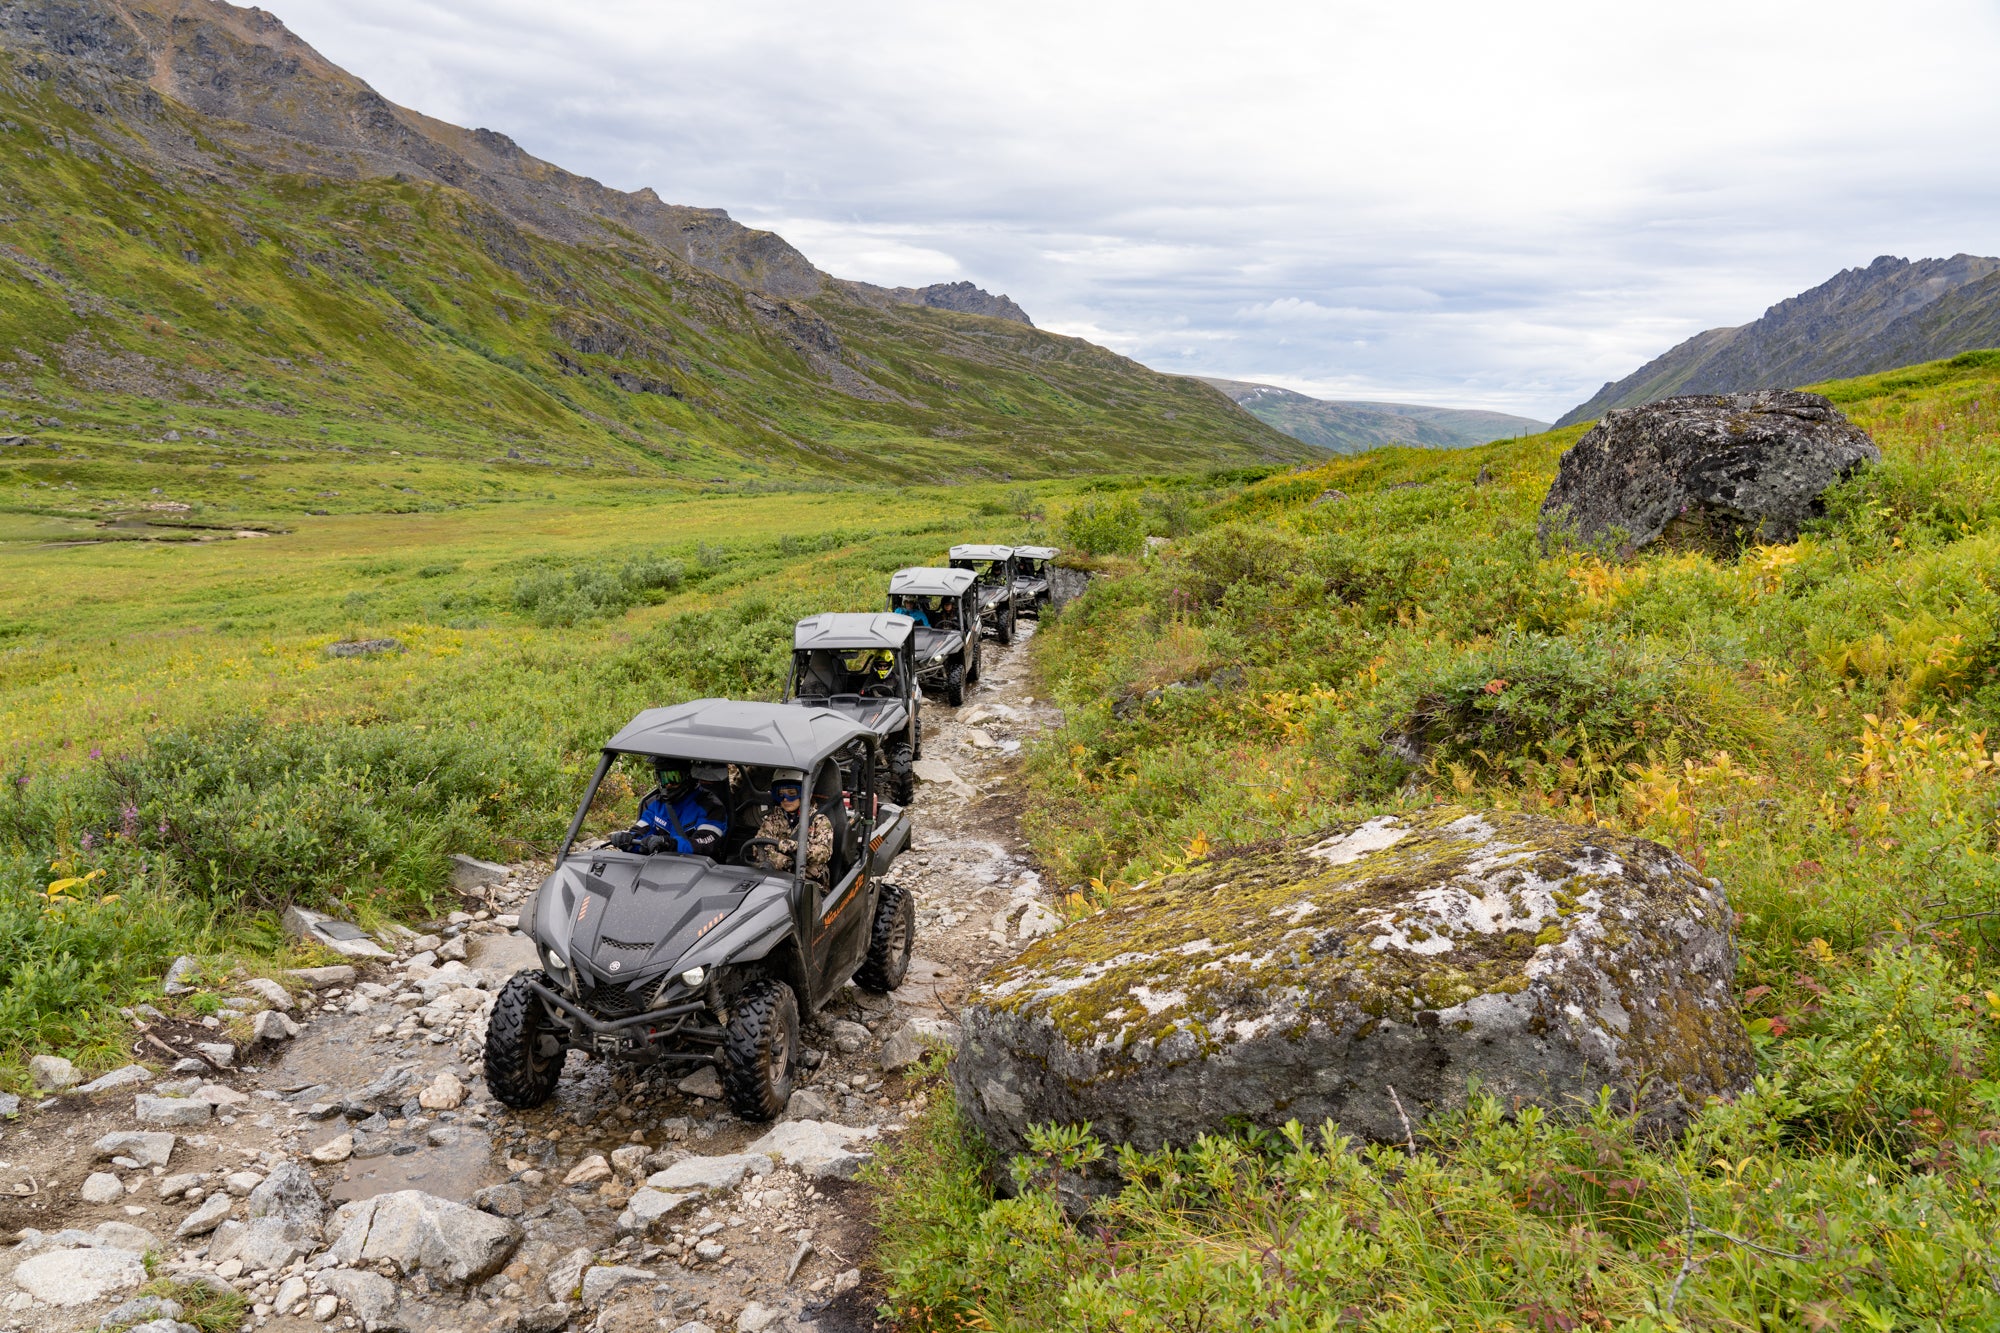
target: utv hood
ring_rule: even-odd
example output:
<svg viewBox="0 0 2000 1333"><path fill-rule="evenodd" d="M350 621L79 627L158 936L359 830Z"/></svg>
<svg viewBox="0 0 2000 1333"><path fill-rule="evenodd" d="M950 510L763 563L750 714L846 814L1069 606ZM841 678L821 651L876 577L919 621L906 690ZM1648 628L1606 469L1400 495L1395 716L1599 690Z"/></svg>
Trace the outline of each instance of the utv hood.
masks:
<svg viewBox="0 0 2000 1333"><path fill-rule="evenodd" d="M915 654L919 665L929 665L954 654L963 647L964 637L957 631L918 626L913 641Z"/></svg>
<svg viewBox="0 0 2000 1333"><path fill-rule="evenodd" d="M604 987L630 988L641 982L654 984L697 965L760 957L790 929L790 880L749 868L717 866L705 858L670 855L645 856L605 849L572 855L556 868L537 892L531 936L543 950L563 957L585 992Z"/></svg>

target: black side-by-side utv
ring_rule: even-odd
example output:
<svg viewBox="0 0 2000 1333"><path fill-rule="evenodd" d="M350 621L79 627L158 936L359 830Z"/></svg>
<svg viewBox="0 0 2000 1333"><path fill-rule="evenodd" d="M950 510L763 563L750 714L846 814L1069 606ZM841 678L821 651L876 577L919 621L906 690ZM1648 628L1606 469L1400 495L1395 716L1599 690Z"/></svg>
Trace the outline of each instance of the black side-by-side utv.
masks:
<svg viewBox="0 0 2000 1333"><path fill-rule="evenodd" d="M950 568L973 571L978 581L978 605L982 632L989 632L1002 645L1011 644L1017 617L1014 587L1015 570L1012 547L991 545L959 545L951 547L948 554Z"/></svg>
<svg viewBox="0 0 2000 1333"><path fill-rule="evenodd" d="M510 978L494 1002L485 1043L485 1075L492 1094L509 1107L535 1107L553 1095L569 1050L640 1064L716 1065L732 1107L746 1119L771 1120L787 1105L801 1051L801 1015L820 1009L850 979L871 992L893 991L907 972L914 931L914 901L886 875L912 837L909 814L876 798L888 764L874 733L834 710L709 699L643 712L607 743L550 874L522 907L518 926L535 944L544 966ZM619 765L680 768L710 783L714 802L728 805L728 826L716 856L578 845L586 817L606 777ZM834 845L824 884L807 873L809 839L802 836L789 868L773 871L757 862L775 844L757 835L774 775L798 775L808 809L828 817Z"/></svg>
<svg viewBox="0 0 2000 1333"><path fill-rule="evenodd" d="M888 788L892 800L907 806L915 793L914 761L922 756L921 700L915 650L918 628L909 617L893 614L826 613L801 620L795 626L793 659L784 694L784 701L802 706L828 708L845 715L871 731L881 743L888 760Z"/></svg>
<svg viewBox="0 0 2000 1333"><path fill-rule="evenodd" d="M979 678L982 651L977 598L980 586L972 570L922 567L900 570L891 576L887 610L912 620L917 627L912 639L919 686L941 692L952 707L963 704L967 684Z"/></svg>
<svg viewBox="0 0 2000 1333"><path fill-rule="evenodd" d="M1012 549L1014 560L1013 588L1017 616L1039 619L1041 612L1052 604L1052 586L1048 568L1060 553L1057 548L1042 546L1017 546Z"/></svg>

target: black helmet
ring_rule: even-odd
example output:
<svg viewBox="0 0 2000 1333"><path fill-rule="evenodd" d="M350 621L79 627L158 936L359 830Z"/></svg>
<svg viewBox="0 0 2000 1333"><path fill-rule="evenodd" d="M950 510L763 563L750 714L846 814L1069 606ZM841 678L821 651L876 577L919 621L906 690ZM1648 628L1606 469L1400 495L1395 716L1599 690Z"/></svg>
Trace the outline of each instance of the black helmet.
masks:
<svg viewBox="0 0 2000 1333"><path fill-rule="evenodd" d="M656 759L655 764L656 780L661 788L671 793L682 791L691 785L692 777L689 765L683 761L672 759Z"/></svg>

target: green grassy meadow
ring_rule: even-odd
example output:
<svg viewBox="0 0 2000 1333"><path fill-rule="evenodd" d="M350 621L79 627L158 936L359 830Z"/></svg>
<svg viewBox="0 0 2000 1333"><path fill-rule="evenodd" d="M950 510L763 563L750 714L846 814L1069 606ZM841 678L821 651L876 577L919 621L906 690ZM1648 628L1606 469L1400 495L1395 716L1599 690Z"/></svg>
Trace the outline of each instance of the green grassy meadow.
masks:
<svg viewBox="0 0 2000 1333"><path fill-rule="evenodd" d="M956 1116L941 1078L923 1125L879 1175L891 1309L906 1329L1222 1330L1959 1329L2000 1328L2000 353L1977 354L1822 388L1877 437L1886 461L1830 494L1827 515L1794 547L1749 549L1735 560L1650 547L1628 562L1537 547L1535 511L1576 428L1457 453L1389 449L1263 480L1185 516L1188 534L1159 556L1140 553L1152 521L1133 497L1088 497L1063 520L1113 574L1035 642L1044 689L1066 708L1067 725L1029 756L1031 833L1080 912L1221 847L1442 800L1547 813L1658 838L1723 880L1738 914L1739 993L1763 1069L1754 1091L1708 1109L1679 1143L1651 1142L1604 1104L1550 1117L1485 1102L1425 1125L1416 1147L1358 1147L1312 1124L1120 1161L1127 1189L1080 1220L1066 1215L1054 1184L1067 1166L1120 1150L1053 1127L1027 1160L998 1164Z"/></svg>

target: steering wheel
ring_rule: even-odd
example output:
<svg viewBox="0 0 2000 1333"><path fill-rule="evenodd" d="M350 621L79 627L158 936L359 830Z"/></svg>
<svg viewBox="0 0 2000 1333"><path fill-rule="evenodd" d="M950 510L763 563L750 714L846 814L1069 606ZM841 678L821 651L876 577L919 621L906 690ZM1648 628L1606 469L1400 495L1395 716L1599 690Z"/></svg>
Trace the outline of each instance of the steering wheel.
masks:
<svg viewBox="0 0 2000 1333"><path fill-rule="evenodd" d="M753 851L760 846L767 846L774 849L781 849L781 843L779 839L768 837L756 837L747 841L739 851L738 860L747 867L756 867L757 861Z"/></svg>

